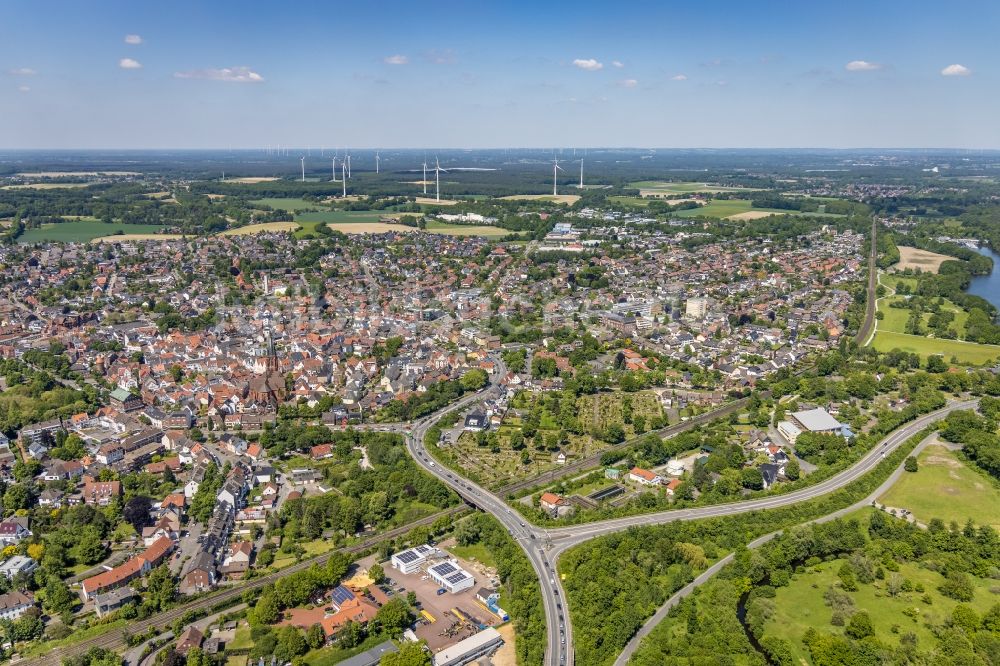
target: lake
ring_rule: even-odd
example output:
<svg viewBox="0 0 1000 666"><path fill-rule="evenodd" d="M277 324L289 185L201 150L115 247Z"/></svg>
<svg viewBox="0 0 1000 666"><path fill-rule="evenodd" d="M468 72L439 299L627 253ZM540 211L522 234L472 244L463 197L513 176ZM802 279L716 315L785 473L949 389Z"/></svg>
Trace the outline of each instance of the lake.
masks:
<svg viewBox="0 0 1000 666"><path fill-rule="evenodd" d="M987 247L980 247L977 251L982 255L990 257L993 261L993 269L991 274L983 276L974 276L971 280L967 293L979 296L987 300L1000 310L1000 254L995 253L993 250Z"/></svg>

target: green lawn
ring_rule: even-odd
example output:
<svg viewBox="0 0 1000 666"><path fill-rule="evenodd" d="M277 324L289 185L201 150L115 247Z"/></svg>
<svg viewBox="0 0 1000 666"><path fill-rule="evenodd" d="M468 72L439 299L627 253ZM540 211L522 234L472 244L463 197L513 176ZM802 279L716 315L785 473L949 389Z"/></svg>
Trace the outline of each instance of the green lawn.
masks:
<svg viewBox="0 0 1000 666"><path fill-rule="evenodd" d="M336 646L325 647L310 651L303 657L307 666L333 666L348 658L374 647L389 639L386 634L378 634L367 637L359 646L348 649Z"/></svg>
<svg viewBox="0 0 1000 666"><path fill-rule="evenodd" d="M904 333L907 322L909 318L910 310L905 308L889 307L894 302L905 302L905 296L888 296L879 300L879 310L883 312L883 319L878 322L878 329L889 332ZM961 338L965 336L965 325L969 314L950 301L946 300L942 309L954 312L955 316L949 327L954 329ZM923 322L926 328L932 314L926 311L923 315Z"/></svg>
<svg viewBox="0 0 1000 666"><path fill-rule="evenodd" d="M910 592L891 599L885 592L885 581L876 580L873 584L859 584L859 591L847 593L853 599L855 608L869 612L878 640L896 647L901 636L909 632L916 633L921 651L927 651L938 643L929 625L943 625L958 602L944 597L936 589L945 580L939 573L922 568L912 563L901 564L899 574L916 584L921 582L934 603L927 605L922 602L922 593ZM775 613L765 625L764 635L788 639L796 659L808 664L808 652L800 641L807 628L813 627L821 631L843 634L843 628L830 625L832 609L824 604L823 593L838 581L837 572L844 560L839 559L821 564L795 576L789 586L777 588L774 601ZM975 591L975 598L967 604L981 614L995 602L995 598L990 592L993 582L971 577ZM904 614L905 609L915 609L919 611L913 619ZM899 627L898 634L891 631L894 625Z"/></svg>
<svg viewBox="0 0 1000 666"><path fill-rule="evenodd" d="M44 224L37 228L26 229L17 241L22 244L54 241L55 242L88 242L98 237L114 235L118 232L126 234L152 234L164 229L163 225L140 224L105 223L93 218L84 218L60 223L50 223Z"/></svg>
<svg viewBox="0 0 1000 666"><path fill-rule="evenodd" d="M326 208L325 204L307 201L301 198L270 197L250 201L251 203L269 206L270 208L292 212L304 209L319 209Z"/></svg>
<svg viewBox="0 0 1000 666"><path fill-rule="evenodd" d="M910 510L917 520L926 524L933 518L941 518L947 525L953 520L962 525L970 518L978 525L990 524L996 528L1000 528L1000 486L986 475L968 466L953 452L943 446L928 446L919 457L919 468L917 472L905 474L879 501L886 505Z"/></svg>
<svg viewBox="0 0 1000 666"><path fill-rule="evenodd" d="M917 288L917 278L899 276L899 275L883 273L879 277L881 284L885 285L891 289L895 290L899 284L904 283L908 285L911 291Z"/></svg>
<svg viewBox="0 0 1000 666"><path fill-rule="evenodd" d="M447 549L458 557L464 559L477 561L488 567L495 567L496 563L494 557L484 544L479 543L468 546L462 546L456 545Z"/></svg>
<svg viewBox="0 0 1000 666"><path fill-rule="evenodd" d="M245 624L241 624L236 630L233 641L229 643L226 647L232 649L239 649L252 647L253 643L249 626Z"/></svg>
<svg viewBox="0 0 1000 666"><path fill-rule="evenodd" d="M74 575L78 575L94 567L95 565L83 563L79 563L74 565L67 568L67 571Z"/></svg>
<svg viewBox="0 0 1000 666"><path fill-rule="evenodd" d="M879 322L879 328L872 343L873 347L878 351L887 352L895 349L918 354L923 358L936 354L942 354L947 361L953 357L957 358L958 362L976 365L994 362L1000 355L1000 346L971 343L955 340L937 339L911 335L882 330L882 322Z"/></svg>
<svg viewBox="0 0 1000 666"><path fill-rule="evenodd" d="M327 552L331 550L335 544L331 541L326 541L320 538L312 541L304 542L299 544L305 552L301 559L308 559ZM289 553L284 553L279 550L276 553L275 559L271 566L276 569L281 569L291 565L298 561L294 555Z"/></svg>

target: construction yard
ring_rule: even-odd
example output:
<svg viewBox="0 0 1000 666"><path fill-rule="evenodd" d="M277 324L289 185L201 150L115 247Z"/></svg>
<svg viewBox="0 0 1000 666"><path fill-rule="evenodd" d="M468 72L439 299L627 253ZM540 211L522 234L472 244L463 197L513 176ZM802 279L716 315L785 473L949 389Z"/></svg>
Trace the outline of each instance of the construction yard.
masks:
<svg viewBox="0 0 1000 666"><path fill-rule="evenodd" d="M383 586L389 596L405 596L411 591L415 592L420 609L415 633L418 638L425 641L432 652L436 652L476 633L486 626L499 626L503 621L477 601L476 594L482 588L493 588L492 583L497 582L496 570L477 562L458 557L446 549L452 542L446 541L439 546L439 554L429 558L425 565L413 573L405 574L391 566L389 562L382 563L387 577L392 583ZM440 587L426 572L427 567L450 559L456 560L459 566L475 578L475 582L471 587L456 593L446 592L438 595Z"/></svg>

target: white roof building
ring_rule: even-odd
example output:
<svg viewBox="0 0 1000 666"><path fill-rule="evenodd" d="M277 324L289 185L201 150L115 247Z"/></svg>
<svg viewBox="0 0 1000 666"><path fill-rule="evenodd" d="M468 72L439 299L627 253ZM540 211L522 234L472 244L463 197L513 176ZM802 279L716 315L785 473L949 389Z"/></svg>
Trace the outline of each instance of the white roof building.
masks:
<svg viewBox="0 0 1000 666"><path fill-rule="evenodd" d="M817 432L828 432L839 431L842 427L839 421L832 416L824 408L818 408L810 410L795 412L789 415L791 419L802 431Z"/></svg>
<svg viewBox="0 0 1000 666"><path fill-rule="evenodd" d="M435 583L453 593L467 589L473 586L475 582L473 576L460 567L457 560L452 559L447 561L437 563L428 568L427 572Z"/></svg>
<svg viewBox="0 0 1000 666"><path fill-rule="evenodd" d="M504 643L502 637L496 629L489 627L455 644L436 653L433 658L433 666L461 666L489 653Z"/></svg>
<svg viewBox="0 0 1000 666"><path fill-rule="evenodd" d="M430 556L436 552L435 548L427 544L423 544L400 552L393 555L390 560L391 566L404 574L410 574L419 570Z"/></svg>

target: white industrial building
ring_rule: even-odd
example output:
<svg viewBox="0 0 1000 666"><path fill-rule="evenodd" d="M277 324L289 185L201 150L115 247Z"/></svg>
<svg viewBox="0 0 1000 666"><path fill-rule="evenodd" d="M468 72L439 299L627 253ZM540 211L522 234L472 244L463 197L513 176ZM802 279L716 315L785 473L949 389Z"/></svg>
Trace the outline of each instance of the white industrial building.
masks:
<svg viewBox="0 0 1000 666"><path fill-rule="evenodd" d="M438 652L433 658L433 666L462 666L488 654L503 644L503 638L496 629L489 627L453 645Z"/></svg>
<svg viewBox="0 0 1000 666"><path fill-rule="evenodd" d="M794 444L800 434L804 432L835 434L845 434L843 425L823 408L817 408L809 410L794 412L788 415L788 420L782 421L777 425L777 429L788 442Z"/></svg>
<svg viewBox="0 0 1000 666"><path fill-rule="evenodd" d="M452 559L447 561L441 562L428 567L427 572L433 581L441 587L447 589L450 593L455 593L472 587L475 583L473 576L460 567L457 560Z"/></svg>
<svg viewBox="0 0 1000 666"><path fill-rule="evenodd" d="M399 571L403 574L410 574L420 570L428 558L436 552L436 548L427 544L423 544L400 552L393 555L390 560L391 566Z"/></svg>

